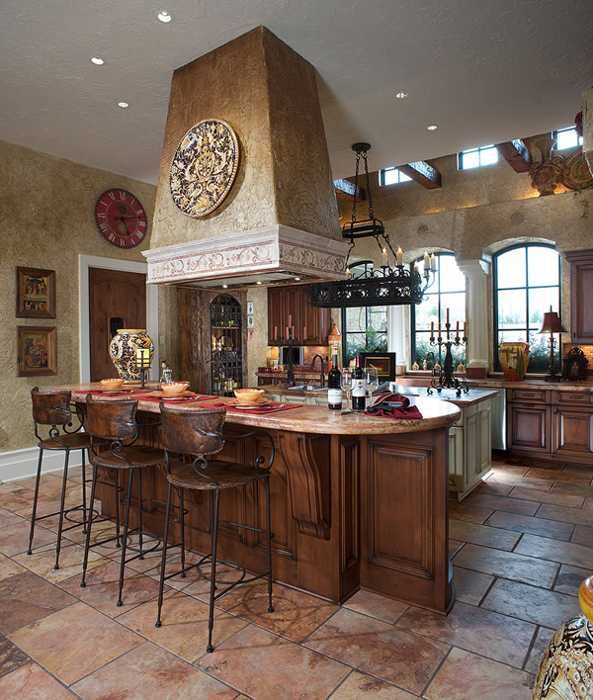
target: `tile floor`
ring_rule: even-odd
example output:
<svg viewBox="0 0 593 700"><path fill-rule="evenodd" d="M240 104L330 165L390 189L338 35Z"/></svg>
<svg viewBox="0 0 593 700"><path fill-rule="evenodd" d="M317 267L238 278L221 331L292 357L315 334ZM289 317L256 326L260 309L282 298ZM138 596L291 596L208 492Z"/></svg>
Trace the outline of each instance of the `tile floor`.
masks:
<svg viewBox="0 0 593 700"><path fill-rule="evenodd" d="M51 518L37 526L36 549L30 558L25 552L33 483L29 480L0 485L0 697L59 699L127 700L151 697L217 699L265 699L402 700L420 697L430 700L528 700L541 655L555 627L578 611L576 594L579 582L593 571L593 468L564 467L551 469L496 462L491 477L461 504L450 502L450 531L457 602L447 618L367 591L360 591L342 607L280 585L275 585L275 613L266 613L264 584L258 583L237 589L219 601L215 631L215 653L204 654L207 625L207 581L197 573L168 580L162 628L154 628L158 556L135 562L126 582L124 607L118 608L114 601L118 569L112 544L96 549L91 558L86 589L80 589L81 538L78 530L70 531L63 553L63 569L52 571L56 523ZM46 475L42 481L43 505L52 508L59 491L59 475ZM74 503L80 482L74 473L67 498Z"/></svg>

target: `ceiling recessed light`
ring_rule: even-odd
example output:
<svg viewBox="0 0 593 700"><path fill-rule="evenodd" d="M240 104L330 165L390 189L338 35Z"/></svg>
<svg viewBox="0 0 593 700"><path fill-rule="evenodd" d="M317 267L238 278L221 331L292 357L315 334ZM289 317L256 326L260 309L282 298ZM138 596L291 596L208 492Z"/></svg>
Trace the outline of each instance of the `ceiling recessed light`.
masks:
<svg viewBox="0 0 593 700"><path fill-rule="evenodd" d="M438 125L436 124L431 124L426 127L428 131L434 131L438 129Z"/></svg>
<svg viewBox="0 0 593 700"><path fill-rule="evenodd" d="M160 22L165 23L170 23L172 19L172 15L166 10L162 10L157 14L157 18Z"/></svg>
<svg viewBox="0 0 593 700"><path fill-rule="evenodd" d="M126 109L130 106L129 105L127 102L123 101L119 101L116 105L122 109Z"/></svg>
<svg viewBox="0 0 593 700"><path fill-rule="evenodd" d="M93 64L99 66L103 65L105 63L104 59L101 58L96 56L94 56L90 59Z"/></svg>
<svg viewBox="0 0 593 700"><path fill-rule="evenodd" d="M228 289L228 284L223 284L222 287L224 289Z"/></svg>
<svg viewBox="0 0 593 700"><path fill-rule="evenodd" d="M262 282L258 280L256 283L257 285L261 285L262 283Z"/></svg>
<svg viewBox="0 0 593 700"><path fill-rule="evenodd" d="M404 99L408 97L408 93L402 90L395 92L395 97L400 100Z"/></svg>
<svg viewBox="0 0 593 700"><path fill-rule="evenodd" d="M295 277L295 279L294 277L295 281L299 281L302 279L299 277Z"/></svg>

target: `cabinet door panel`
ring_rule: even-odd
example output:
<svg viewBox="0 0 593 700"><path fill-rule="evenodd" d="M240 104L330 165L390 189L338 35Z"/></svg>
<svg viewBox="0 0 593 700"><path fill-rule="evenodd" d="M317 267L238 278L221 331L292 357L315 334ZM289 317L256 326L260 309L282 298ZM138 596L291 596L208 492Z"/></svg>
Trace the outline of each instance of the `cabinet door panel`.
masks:
<svg viewBox="0 0 593 700"><path fill-rule="evenodd" d="M593 341L593 306L591 302L593 295L593 251L579 251L565 255L570 262L571 294L571 329L572 341L576 343L589 343Z"/></svg>
<svg viewBox="0 0 593 700"><path fill-rule="evenodd" d="M580 456L593 454L593 415L590 411L561 408L555 408L552 416L553 434L553 453Z"/></svg>
<svg viewBox="0 0 593 700"><path fill-rule="evenodd" d="M508 426L508 444L510 448L524 451L548 453L550 449L549 433L550 429L550 417L549 408L543 406L515 404L511 403L509 407Z"/></svg>

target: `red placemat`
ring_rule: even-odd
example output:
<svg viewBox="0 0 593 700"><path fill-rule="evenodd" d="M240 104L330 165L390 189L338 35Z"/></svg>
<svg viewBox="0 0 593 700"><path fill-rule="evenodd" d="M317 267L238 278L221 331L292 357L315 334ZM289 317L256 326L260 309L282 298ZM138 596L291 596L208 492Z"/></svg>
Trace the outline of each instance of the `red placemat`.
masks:
<svg viewBox="0 0 593 700"><path fill-rule="evenodd" d="M263 406L258 406L251 408L241 408L231 405L226 407L228 412L234 412L244 414L251 414L260 415L283 411L303 406L299 403L271 403Z"/></svg>
<svg viewBox="0 0 593 700"><path fill-rule="evenodd" d="M411 405L408 397L395 393L385 393L376 395L372 405L376 406L379 408L373 409L371 406L364 414L374 417L383 417L395 419L403 419L418 420L423 418L421 412L415 405ZM380 407L382 403L387 401L396 403L400 402L403 406L390 408L386 406L384 408Z"/></svg>
<svg viewBox="0 0 593 700"><path fill-rule="evenodd" d="M191 396L176 398L167 398L163 396L155 396L153 392L143 392L134 395L135 399L158 404L162 400L166 403L173 405L174 404L181 404L202 401L212 398L207 395L194 394Z"/></svg>

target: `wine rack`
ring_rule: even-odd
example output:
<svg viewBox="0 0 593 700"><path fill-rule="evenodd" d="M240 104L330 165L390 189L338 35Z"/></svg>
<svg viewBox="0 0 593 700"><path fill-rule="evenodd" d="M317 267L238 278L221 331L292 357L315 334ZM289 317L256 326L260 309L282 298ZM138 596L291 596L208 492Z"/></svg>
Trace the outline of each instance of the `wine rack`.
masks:
<svg viewBox="0 0 593 700"><path fill-rule="evenodd" d="M242 345L242 309L240 303L232 296L225 293L214 298L210 305L211 379L212 393L217 394L232 394L233 389L242 386L243 370Z"/></svg>

